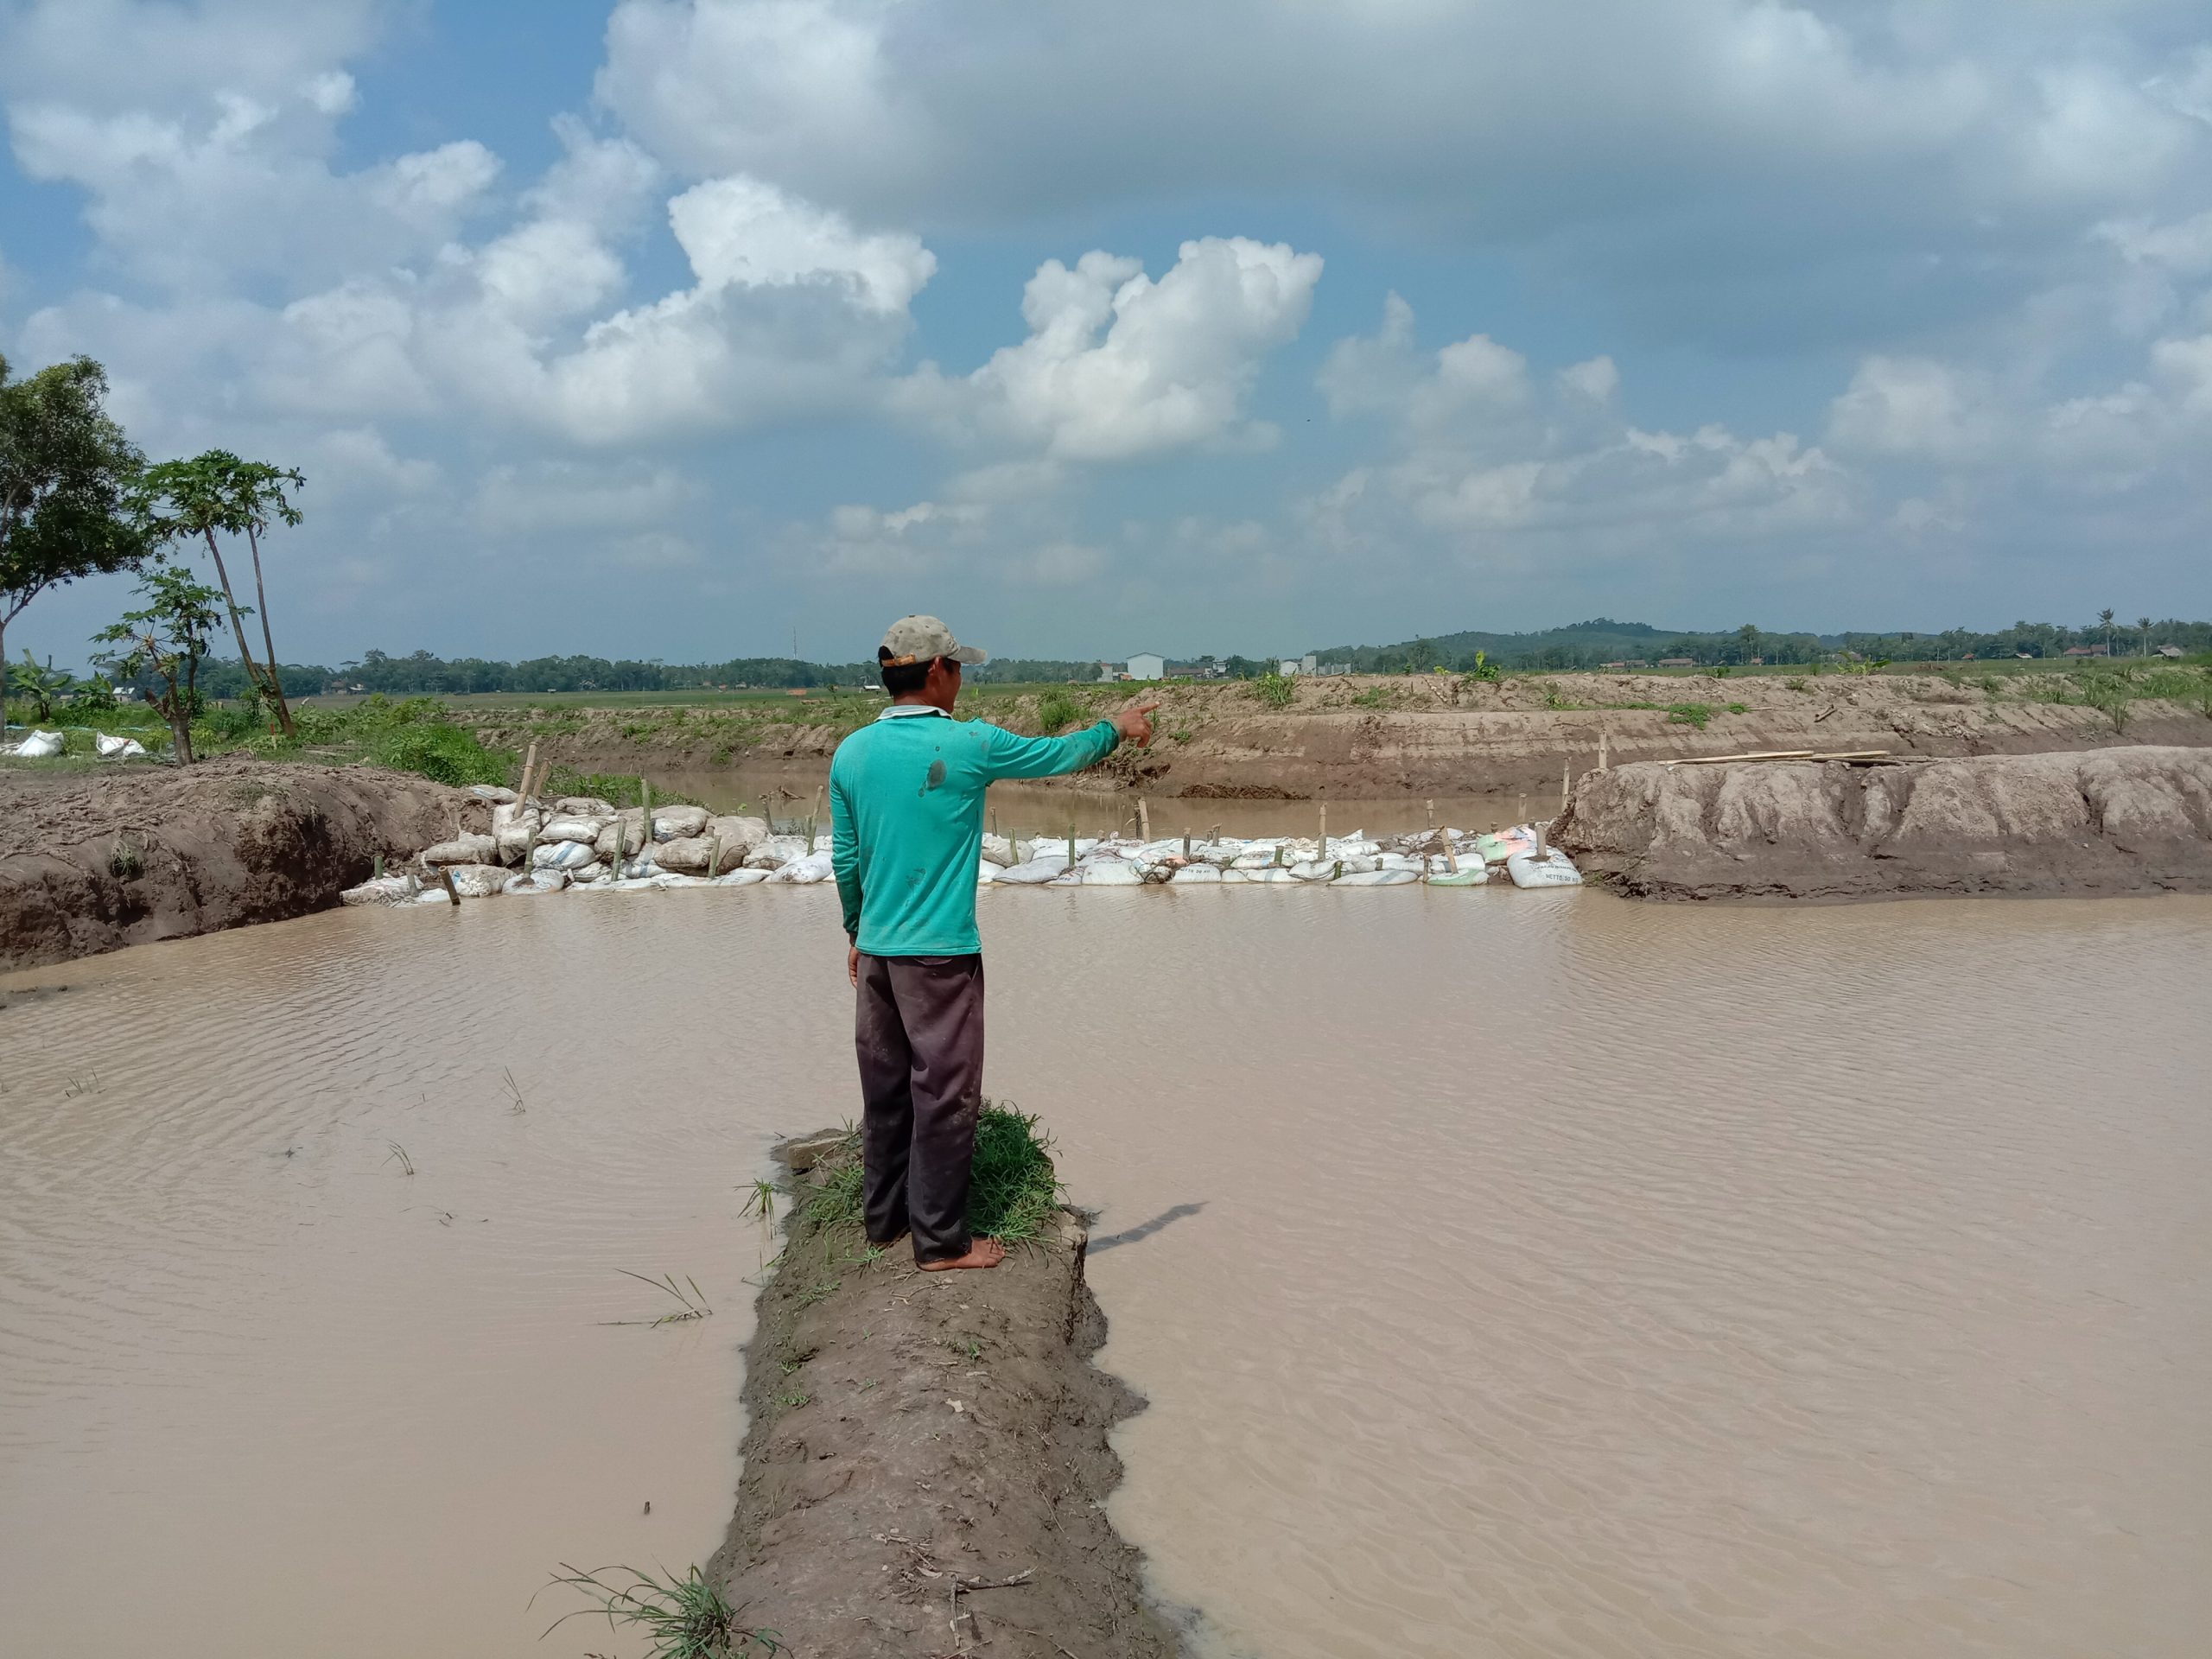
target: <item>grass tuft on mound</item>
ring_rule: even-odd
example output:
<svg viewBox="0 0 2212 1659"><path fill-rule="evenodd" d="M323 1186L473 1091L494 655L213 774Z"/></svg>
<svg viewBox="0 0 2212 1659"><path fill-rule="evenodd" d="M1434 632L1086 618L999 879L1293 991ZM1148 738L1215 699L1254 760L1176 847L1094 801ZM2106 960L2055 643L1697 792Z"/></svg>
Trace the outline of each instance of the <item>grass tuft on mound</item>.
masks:
<svg viewBox="0 0 2212 1659"><path fill-rule="evenodd" d="M1058 1203L1060 1187L1052 1155L1052 1142L1035 1116L985 1100L979 1116L968 1218L970 1233L1014 1244L1039 1237ZM863 1218L863 1171L859 1132L851 1130L845 1144L817 1164L813 1173L817 1185L801 1199L801 1212L817 1228L861 1227Z"/></svg>

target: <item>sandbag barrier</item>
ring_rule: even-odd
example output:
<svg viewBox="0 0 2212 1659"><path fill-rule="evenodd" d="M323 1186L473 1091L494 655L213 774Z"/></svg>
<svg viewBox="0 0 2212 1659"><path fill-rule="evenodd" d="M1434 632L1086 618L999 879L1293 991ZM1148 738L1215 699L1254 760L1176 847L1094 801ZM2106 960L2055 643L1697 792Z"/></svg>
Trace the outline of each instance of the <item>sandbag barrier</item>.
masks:
<svg viewBox="0 0 2212 1659"><path fill-rule="evenodd" d="M472 898L582 890L626 892L680 887L817 884L835 879L828 836L776 834L761 817L712 814L696 806L666 806L620 810L595 797L518 801L512 791L478 789L493 804L492 833L461 836L423 850L419 869L378 875L340 895L346 905L440 904ZM1580 886L1583 878L1563 853L1545 844L1543 824L1483 833L1443 829L1373 839L1358 831L1342 836L1138 840L1123 838L983 836L978 885L1052 887L1175 886L1476 887L1491 882L1496 868L1517 888Z"/></svg>

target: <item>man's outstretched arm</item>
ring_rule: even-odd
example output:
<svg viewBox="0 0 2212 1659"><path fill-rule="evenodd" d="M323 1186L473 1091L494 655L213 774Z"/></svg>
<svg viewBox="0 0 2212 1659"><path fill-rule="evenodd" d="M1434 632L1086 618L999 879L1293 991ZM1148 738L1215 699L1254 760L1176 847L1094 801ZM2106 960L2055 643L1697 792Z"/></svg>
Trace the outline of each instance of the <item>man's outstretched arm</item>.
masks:
<svg viewBox="0 0 2212 1659"><path fill-rule="evenodd" d="M1142 747L1152 741L1153 724L1149 715L1160 705L1154 702L1124 709L1082 731L1060 737L1023 738L993 727L988 760L992 778L1011 779L1046 778L1080 771L1103 760L1124 741Z"/></svg>
<svg viewBox="0 0 2212 1659"><path fill-rule="evenodd" d="M858 958L856 938L861 919L862 895L859 873L858 844L846 791L833 773L830 786L831 813L831 858L833 873L841 898L843 925L849 939L849 978L857 986Z"/></svg>

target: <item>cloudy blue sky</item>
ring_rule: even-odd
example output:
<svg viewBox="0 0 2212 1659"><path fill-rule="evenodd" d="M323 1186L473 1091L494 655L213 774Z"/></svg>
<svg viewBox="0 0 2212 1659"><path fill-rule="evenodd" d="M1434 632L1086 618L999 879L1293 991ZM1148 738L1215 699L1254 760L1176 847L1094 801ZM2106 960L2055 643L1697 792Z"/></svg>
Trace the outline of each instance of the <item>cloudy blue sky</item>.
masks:
<svg viewBox="0 0 2212 1659"><path fill-rule="evenodd" d="M1258 652L1610 615L1677 626L1862 628L2212 612L2212 15L2200 1L1728 0L0 0L0 347L20 371L82 351L107 363L129 429L157 458L219 445L304 470L308 522L273 550L279 642L289 657L587 651L690 660L771 652L861 658L893 614L929 609L1006 654ZM73 661L123 594L99 583L39 601L8 638Z"/></svg>

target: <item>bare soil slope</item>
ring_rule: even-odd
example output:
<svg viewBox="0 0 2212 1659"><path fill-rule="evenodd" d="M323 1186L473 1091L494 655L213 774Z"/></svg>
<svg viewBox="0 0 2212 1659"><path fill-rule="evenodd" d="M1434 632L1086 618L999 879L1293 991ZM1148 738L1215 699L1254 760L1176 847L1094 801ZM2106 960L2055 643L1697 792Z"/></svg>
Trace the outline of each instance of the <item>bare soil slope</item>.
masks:
<svg viewBox="0 0 2212 1659"><path fill-rule="evenodd" d="M2212 892L2212 750L2138 747L2092 752L1974 758L1863 769L1837 763L1770 763L1671 766L1645 762L1582 776L1552 836L1586 871L1637 896L1667 899L1834 899L1929 893L2087 894L2169 890Z"/></svg>
<svg viewBox="0 0 2212 1659"><path fill-rule="evenodd" d="M86 956L137 944L302 914L336 905L340 891L368 878L378 854L394 864L462 828L487 829L488 807L466 792L415 776L362 766L340 768L225 758L184 768L143 766L95 773L0 770L0 965L19 967Z"/></svg>
<svg viewBox="0 0 2212 1659"><path fill-rule="evenodd" d="M1613 763L1768 749L1888 750L1902 754L1943 756L2048 752L2140 744L2212 746L2212 720L2198 707L2147 698L2132 703L2118 724L2108 709L2046 700L2056 682L1996 681L1997 690L1935 675L1703 677L1565 673L1484 682L1447 676L1337 677L1295 681L1288 705L1272 708L1250 684L1224 683L1072 687L1059 694L1084 720L1119 706L1135 694L1161 700L1158 742L1145 753L1122 752L1069 787L1141 787L1156 796L1294 798L1529 794L1538 798L1595 763L1602 743ZM480 711L469 717L485 741L514 747L537 738L563 760L590 769L681 768L772 762L817 772L844 734L880 705L849 696L841 702L794 698L788 706ZM1038 732L1041 696L984 693L975 712L1018 732Z"/></svg>
<svg viewBox="0 0 2212 1659"><path fill-rule="evenodd" d="M801 1659L912 1659L976 1652L1012 1659L1167 1659L1180 1650L1173 1632L1143 1602L1138 1554L1111 1529L1103 1506L1122 1472L1107 1433L1142 1402L1089 1362L1104 1338L1104 1320L1084 1280L1084 1224L1068 1213L1057 1231L988 1272L920 1274L905 1243L868 1262L857 1230L817 1230L801 1214L760 1303L760 1323L747 1350L744 1398L750 1419L736 1516L709 1571L747 1626L772 1630Z"/></svg>

